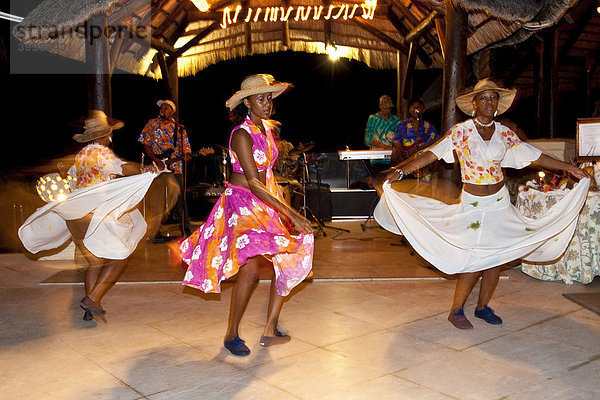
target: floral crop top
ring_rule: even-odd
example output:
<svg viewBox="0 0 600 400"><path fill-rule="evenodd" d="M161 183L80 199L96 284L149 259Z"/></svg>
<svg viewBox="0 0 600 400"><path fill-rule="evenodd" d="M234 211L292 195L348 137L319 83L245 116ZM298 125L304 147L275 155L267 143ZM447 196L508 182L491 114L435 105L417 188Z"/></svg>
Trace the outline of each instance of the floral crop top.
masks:
<svg viewBox="0 0 600 400"><path fill-rule="evenodd" d="M270 170L273 166L278 156L278 151L272 133L271 123L263 119L266 135L266 137L260 130L251 120L247 117L243 123L233 128L232 133L240 128L246 130L250 135L253 141L252 152L258 171ZM229 151L231 165L234 172L240 173L244 173L243 169L236 153L231 148L231 136L229 143L230 150Z"/></svg>
<svg viewBox="0 0 600 400"><path fill-rule="evenodd" d="M108 181L118 175L122 175L122 166L125 162L118 158L110 148L96 143L85 146L76 156L74 165L69 169L68 174L77 179L77 189L89 186L102 182Z"/></svg>
<svg viewBox="0 0 600 400"><path fill-rule="evenodd" d="M523 168L539 158L542 152L529 144L520 140L516 134L507 127L495 121L495 130L490 140L486 142L480 136L472 119L454 125L442 140L427 149L434 153L438 159L442 159L449 163L454 162L453 150L456 150L459 160L463 182L480 185L488 185L500 182L505 178L501 168L506 167L519 169Z"/></svg>

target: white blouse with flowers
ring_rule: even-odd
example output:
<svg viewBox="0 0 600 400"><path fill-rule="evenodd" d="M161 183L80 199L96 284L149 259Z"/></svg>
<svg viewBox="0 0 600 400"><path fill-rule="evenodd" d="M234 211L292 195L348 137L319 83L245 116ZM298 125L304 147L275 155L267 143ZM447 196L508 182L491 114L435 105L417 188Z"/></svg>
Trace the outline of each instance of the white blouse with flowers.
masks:
<svg viewBox="0 0 600 400"><path fill-rule="evenodd" d="M501 182L504 178L502 167L508 167L521 169L538 159L542 153L540 150L520 140L516 134L507 127L495 121L495 131L489 141L484 141L478 132L473 120L471 119L453 126L443 139L428 149L435 154L437 158L450 163L454 162L453 150L456 150L459 160L463 182L480 185L488 185Z"/></svg>
<svg viewBox="0 0 600 400"><path fill-rule="evenodd" d="M110 148L96 143L92 143L84 147L76 156L74 165L69 169L68 174L77 179L77 189L83 188L89 186L102 182L108 181L118 175L122 175L122 166L125 162L118 158Z"/></svg>

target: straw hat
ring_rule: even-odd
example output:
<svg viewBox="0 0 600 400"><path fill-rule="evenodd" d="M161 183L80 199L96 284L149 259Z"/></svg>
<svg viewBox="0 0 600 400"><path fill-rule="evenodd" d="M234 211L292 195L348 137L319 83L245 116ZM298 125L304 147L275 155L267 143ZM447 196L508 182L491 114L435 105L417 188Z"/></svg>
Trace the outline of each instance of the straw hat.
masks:
<svg viewBox="0 0 600 400"><path fill-rule="evenodd" d="M475 97L480 93L487 90L493 90L497 92L499 96L497 111L498 116L506 111L507 111L513 102L516 94L516 89L511 89L500 87L493 80L486 78L477 82L477 84L471 89L456 98L456 103L463 112L468 115L473 115L474 109L472 102Z"/></svg>
<svg viewBox="0 0 600 400"><path fill-rule="evenodd" d="M379 100L379 106L385 108L393 108L394 106L393 101L389 95L382 95Z"/></svg>
<svg viewBox="0 0 600 400"><path fill-rule="evenodd" d="M72 138L78 142L83 143L107 136L114 130L122 128L125 124L123 122L115 119L109 119L103 111L99 110L90 110L89 114L84 123L84 132L81 134L75 134Z"/></svg>
<svg viewBox="0 0 600 400"><path fill-rule="evenodd" d="M176 111L176 107L173 101L169 100L159 100L157 103L158 107L162 107L163 104L166 104L170 106L173 110L174 111Z"/></svg>
<svg viewBox="0 0 600 400"><path fill-rule="evenodd" d="M292 84L288 83L275 81L272 75L266 74L259 74L253 75L247 77L242 81L240 90L234 93L226 102L226 106L231 110L240 104L243 99L252 95L264 93L272 93L272 98L275 98L293 86Z"/></svg>

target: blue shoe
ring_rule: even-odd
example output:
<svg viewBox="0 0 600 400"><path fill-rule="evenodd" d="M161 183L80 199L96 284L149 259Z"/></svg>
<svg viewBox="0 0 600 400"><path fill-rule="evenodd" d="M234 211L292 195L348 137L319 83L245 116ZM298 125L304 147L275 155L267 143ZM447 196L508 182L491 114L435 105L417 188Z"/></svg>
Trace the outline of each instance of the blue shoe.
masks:
<svg viewBox="0 0 600 400"><path fill-rule="evenodd" d="M228 349L233 355L240 356L248 356L250 353L250 349L245 345L245 341L237 336L233 339L228 341L224 341L224 347Z"/></svg>
<svg viewBox="0 0 600 400"><path fill-rule="evenodd" d="M476 318L477 317L480 318L486 321L487 323L495 325L499 325L503 323L502 319L495 314L492 309L487 306L484 306L484 308L480 310L476 309L474 314Z"/></svg>

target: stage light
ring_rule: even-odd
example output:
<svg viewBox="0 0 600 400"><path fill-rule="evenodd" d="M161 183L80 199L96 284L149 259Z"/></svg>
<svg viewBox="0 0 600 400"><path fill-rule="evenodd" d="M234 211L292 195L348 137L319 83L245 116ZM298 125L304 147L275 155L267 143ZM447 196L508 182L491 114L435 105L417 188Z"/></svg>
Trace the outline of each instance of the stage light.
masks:
<svg viewBox="0 0 600 400"><path fill-rule="evenodd" d="M191 0L194 5L202 12L205 12L209 10L210 8L206 0Z"/></svg>
<svg viewBox="0 0 600 400"><path fill-rule="evenodd" d="M326 52L329 56L332 61L336 61L339 59L339 55L340 56L336 46L334 45L328 44L326 47Z"/></svg>
<svg viewBox="0 0 600 400"><path fill-rule="evenodd" d="M39 196L46 202L59 201L63 201L71 191L71 187L75 187L76 179L68 175L66 179L64 179L57 173L53 173L44 176L37 180L36 189Z"/></svg>

